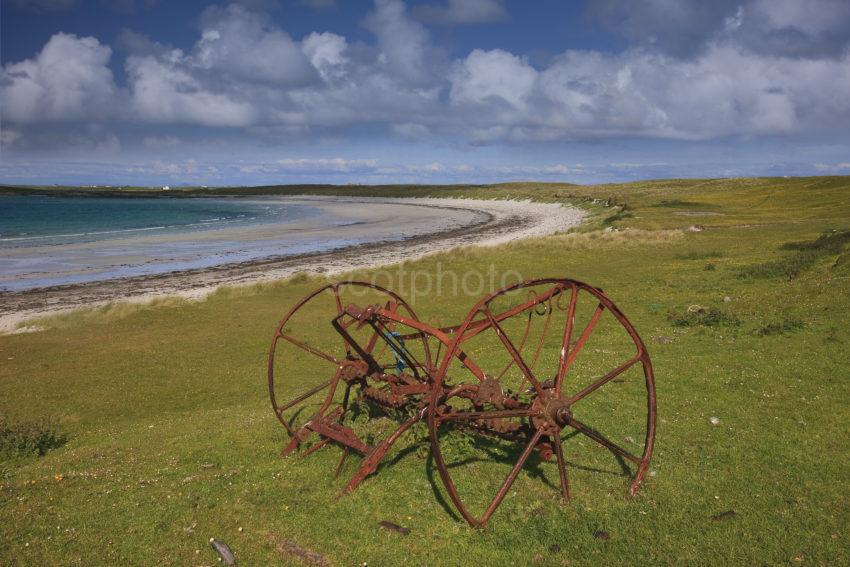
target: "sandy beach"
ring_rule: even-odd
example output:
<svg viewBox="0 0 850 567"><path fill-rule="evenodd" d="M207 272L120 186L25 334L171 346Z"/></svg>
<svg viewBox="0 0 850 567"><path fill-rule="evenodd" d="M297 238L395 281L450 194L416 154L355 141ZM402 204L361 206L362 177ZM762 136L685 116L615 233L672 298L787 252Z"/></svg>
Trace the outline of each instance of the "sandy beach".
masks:
<svg viewBox="0 0 850 567"><path fill-rule="evenodd" d="M81 308L97 307L115 301L147 302L167 296L201 299L222 285L248 285L285 278L299 272L335 275L357 269L389 265L460 246L471 245L491 246L518 239L555 233L579 225L585 215L579 209L553 204L513 201L416 198L407 199L301 196L272 198L305 202L346 217L345 226L315 226L308 223L231 228L183 236L139 236L125 245L132 249L133 244L178 249L182 246L214 246L222 240L237 240L250 246L265 246L283 239L301 239L304 243L343 242L347 244L317 252L297 253L298 247L291 247L286 254L185 270L108 279L12 292L0 292L0 334L38 329L24 324L29 319ZM94 258L103 243L93 242L84 246ZM133 262L132 254L128 253L121 261ZM90 270L105 269L101 266L89 266Z"/></svg>

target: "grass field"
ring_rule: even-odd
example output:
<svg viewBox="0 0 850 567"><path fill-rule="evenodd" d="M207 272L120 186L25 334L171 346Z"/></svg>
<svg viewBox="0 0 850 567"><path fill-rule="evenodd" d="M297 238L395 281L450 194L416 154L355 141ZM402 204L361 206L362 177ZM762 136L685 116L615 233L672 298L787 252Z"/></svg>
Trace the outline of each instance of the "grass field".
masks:
<svg viewBox="0 0 850 567"><path fill-rule="evenodd" d="M265 382L266 351L275 325L291 302L325 281L315 275L247 289L223 289L202 303L168 300L149 307L116 306L52 319L48 331L0 337L0 410L9 421L0 430L10 440L17 425L55 419L57 431L19 450L4 440L0 473L0 565L213 565L218 561L208 542L212 536L229 544L242 565L296 564L373 565L527 565L670 564L709 565L850 565L850 323L850 177L792 179L678 180L587 187L551 184L512 184L488 187L295 188L291 192L340 192L368 194L524 198L578 203L592 212L590 223L576 232L489 248L456 250L406 264L406 270L517 270L523 277L568 276L602 287L631 319L649 347L656 373L659 419L652 473L635 499L624 498L628 480L606 450L567 441L573 499L565 506L537 475L523 472L486 529L473 530L443 505L444 491L426 451L410 450L420 439L410 434L382 468L349 497L334 498L357 463L350 459L340 480L331 479L340 449L327 448L303 460L276 458L285 434L269 408ZM431 294L415 297L414 306L422 318L460 319L473 298ZM408 536L378 527L384 519L411 529ZM543 464L544 476L558 484L554 467ZM50 433L50 426L34 424L32 430ZM287 192L269 187L255 192Z"/></svg>

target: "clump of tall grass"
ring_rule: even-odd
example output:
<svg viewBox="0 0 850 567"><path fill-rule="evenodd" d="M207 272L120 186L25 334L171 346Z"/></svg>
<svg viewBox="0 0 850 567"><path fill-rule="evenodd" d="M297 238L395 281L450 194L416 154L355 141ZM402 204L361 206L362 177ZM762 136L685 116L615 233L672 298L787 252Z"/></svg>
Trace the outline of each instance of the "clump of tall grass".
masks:
<svg viewBox="0 0 850 567"><path fill-rule="evenodd" d="M766 337L764 336L782 335L790 332L799 330L804 327L804 323L801 319L789 318L779 322L772 322L757 328L754 332L757 336Z"/></svg>
<svg viewBox="0 0 850 567"><path fill-rule="evenodd" d="M67 442L67 435L60 432L58 420L49 418L42 418L37 420L13 423L6 415L0 413L0 461L4 461L33 456L43 456L49 451L63 445Z"/></svg>
<svg viewBox="0 0 850 567"><path fill-rule="evenodd" d="M783 245L779 248L783 250L802 251L813 251L823 255L840 254L850 241L850 229L844 229L842 230L833 230L822 233L818 238L813 241L790 242Z"/></svg>
<svg viewBox="0 0 850 567"><path fill-rule="evenodd" d="M823 232L816 240L784 243L779 250L793 252L778 260L755 264L738 270L737 275L738 279L757 279L780 278L793 279L825 257L841 254L850 242L850 229Z"/></svg>
<svg viewBox="0 0 850 567"><path fill-rule="evenodd" d="M18 328L31 327L39 330L69 328L89 323L117 321L149 308L172 308L186 305L190 301L184 298L168 296L147 301L119 301L107 303L98 307L75 309L51 315L29 319L20 324Z"/></svg>
<svg viewBox="0 0 850 567"><path fill-rule="evenodd" d="M632 218L634 215L629 209L628 205L624 203L617 212L603 219L602 224L608 226L616 222L628 218Z"/></svg>
<svg viewBox="0 0 850 567"><path fill-rule="evenodd" d="M706 307L692 306L682 313L674 312L668 313L668 319L674 327L689 327L704 326L708 327L729 326L740 326L741 321L736 315L725 312L715 307Z"/></svg>
<svg viewBox="0 0 850 567"><path fill-rule="evenodd" d="M597 230L589 232L573 232L544 237L539 237L526 239L505 245L509 247L519 247L529 245L549 246L554 245L564 249L591 249L599 247L614 246L621 248L627 246L638 246L650 244L661 244L681 239L685 236L685 232L677 229L663 230L648 230L629 228L618 230Z"/></svg>

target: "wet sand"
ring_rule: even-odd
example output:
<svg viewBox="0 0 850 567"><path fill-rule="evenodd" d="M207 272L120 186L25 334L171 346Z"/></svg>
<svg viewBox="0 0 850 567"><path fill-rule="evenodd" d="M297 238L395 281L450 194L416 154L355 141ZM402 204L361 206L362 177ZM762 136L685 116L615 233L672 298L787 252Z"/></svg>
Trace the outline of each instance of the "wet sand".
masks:
<svg viewBox="0 0 850 567"><path fill-rule="evenodd" d="M286 236L286 230L319 243L339 237L343 228L346 241L369 240L373 242L324 251L277 256L186 270L47 287L15 292L0 292L0 333L19 332L36 329L23 324L29 319L80 308L93 307L116 301L146 302L168 296L201 299L222 285L247 285L285 278L299 272L335 275L353 270L394 264L464 245L495 245L518 239L564 231L581 223L584 215L579 209L544 203L458 199L401 199L304 196L296 199L343 213L354 221L344 227L301 226L290 224L279 227L272 225L225 229L191 235L195 239L227 238L249 243L261 243ZM167 239L160 243L168 245L168 236L148 236L141 239Z"/></svg>

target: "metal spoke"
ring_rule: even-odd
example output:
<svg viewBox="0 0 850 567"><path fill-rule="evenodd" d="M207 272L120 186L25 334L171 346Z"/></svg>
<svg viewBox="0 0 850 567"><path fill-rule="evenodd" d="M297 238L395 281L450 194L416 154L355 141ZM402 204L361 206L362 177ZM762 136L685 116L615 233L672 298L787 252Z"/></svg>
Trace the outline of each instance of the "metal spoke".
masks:
<svg viewBox="0 0 850 567"><path fill-rule="evenodd" d="M551 437L555 446L555 451L557 459L557 463L559 474L562 495L565 501L570 500L569 489L569 483L566 468L566 466L561 439L559 434L551 436Z"/></svg>
<svg viewBox="0 0 850 567"><path fill-rule="evenodd" d="M329 380L313 388L284 405L277 408L276 410L279 415L299 403L309 398L330 385L331 380Z"/></svg>
<svg viewBox="0 0 850 567"><path fill-rule="evenodd" d="M530 382L539 395L543 395L543 391L541 385L533 375L525 363L521 356L503 330L496 321L488 307L484 312L496 332L497 335L505 347L507 349L527 380Z"/></svg>
<svg viewBox="0 0 850 567"><path fill-rule="evenodd" d="M446 499L471 526L484 526L509 494L525 488L525 475L516 489L512 487L523 472L546 473L543 479L562 502L570 500L570 471L574 459L567 459L569 437L580 434L596 446L607 449L624 470L635 470L628 492L633 495L647 473L653 449L656 409L655 385L649 353L631 322L600 289L568 278L538 278L503 287L478 299L456 326L424 323L396 292L362 281L326 282L291 306L273 332L267 366L269 394L274 412L289 435L280 456L299 452L303 458L325 447L340 445L343 451L333 473L335 478L344 476L349 454L363 454L363 460L341 493L349 493L380 466L397 440L416 422L426 421L433 463L445 487ZM613 382L643 370L646 392L646 434L642 444L612 425L597 424L631 449L631 453L592 427L572 417L578 403ZM491 440L480 447L482 455L454 455L449 464L443 458L453 432ZM637 350L623 347L620 336L613 352L597 344L609 341L610 323L622 326ZM372 427L367 421L382 414L402 423L394 432L385 430L365 440ZM341 338L325 337L320 327L326 321ZM474 517L457 486L471 493ZM602 393L634 394L611 385ZM486 479L488 457L499 465ZM551 465L557 466L559 485L555 487ZM313 361L313 357L334 365L334 370ZM548 464L540 470L536 450ZM282 390L284 404L277 404L276 390ZM456 475L465 476L465 481L456 485ZM622 409L632 411L632 399ZM579 382L576 373L586 374Z"/></svg>
<svg viewBox="0 0 850 567"><path fill-rule="evenodd" d="M489 518L502 501L533 450L542 436L542 430L537 429L525 449L505 480L494 498L483 515L481 519L480 523L486 523Z"/></svg>
<svg viewBox="0 0 850 567"><path fill-rule="evenodd" d="M527 316L527 321L525 329L519 345L519 353L524 349L526 341L528 337L531 326L533 312L529 312ZM504 375L510 368L515 363L512 361L507 363L500 373L499 373L496 380L501 380Z"/></svg>
<svg viewBox="0 0 850 567"><path fill-rule="evenodd" d="M598 323L605 308L603 304L599 303L593 315L578 340L575 346L567 355L566 361L561 365L564 371L559 370L559 375L561 375L561 381L563 382L563 375L566 375L573 363L580 353ZM565 345L563 348L568 349L569 345Z"/></svg>
<svg viewBox="0 0 850 567"><path fill-rule="evenodd" d="M512 317L529 309L559 294L563 289L563 285L558 284L544 294L537 296L534 300L530 300L498 314L494 316L495 320L499 322ZM485 331L492 325L486 318L470 322L464 333L464 340L468 340ZM446 327L439 329L445 333L450 334L458 331L462 325L456 325L458 326Z"/></svg>
<svg viewBox="0 0 850 567"><path fill-rule="evenodd" d="M597 431L591 428L578 420L571 418L568 425L593 440L629 460L635 463L640 463L641 459L637 457L613 442L609 440Z"/></svg>
<svg viewBox="0 0 850 567"><path fill-rule="evenodd" d="M288 335L282 334L279 337L310 353L338 366L342 363L335 358L311 346Z"/></svg>
<svg viewBox="0 0 850 567"><path fill-rule="evenodd" d="M532 359L530 367L533 370L536 366L543 348L552 318L553 313L553 309L551 305L551 299L548 307L548 310L539 342Z"/></svg>
<svg viewBox="0 0 850 567"><path fill-rule="evenodd" d="M618 376L635 364L641 359L641 355L639 353L595 382L586 387L576 394L567 399L570 404L576 403L591 393Z"/></svg>
<svg viewBox="0 0 850 567"><path fill-rule="evenodd" d="M577 299L578 294L578 290L573 284L570 300L567 311L565 328L562 341L562 348L560 354L559 365L556 380L555 388L557 392L561 392L561 387L568 367L567 365L568 355L570 348L574 322Z"/></svg>

